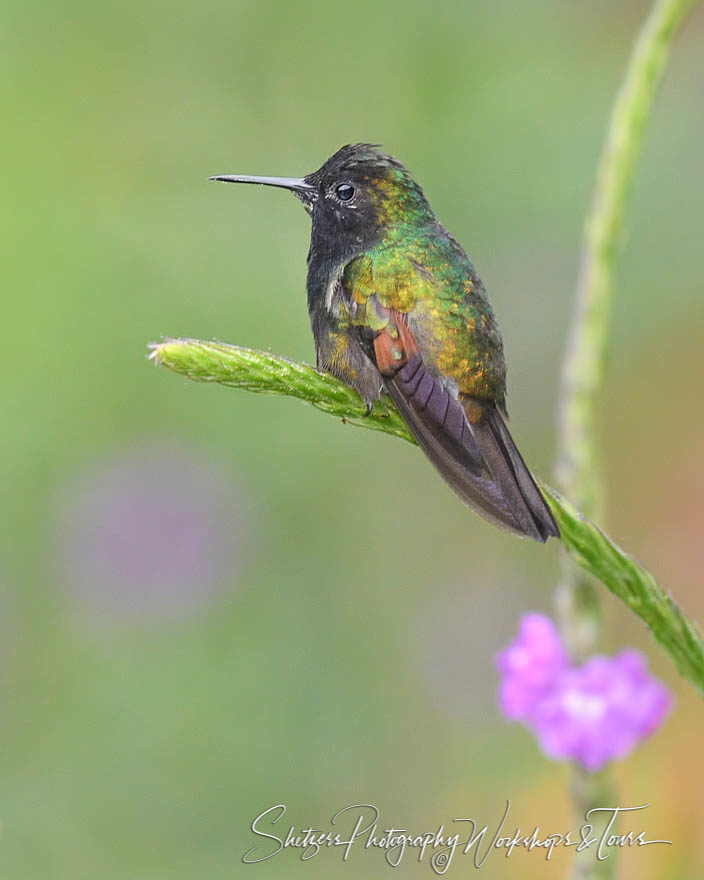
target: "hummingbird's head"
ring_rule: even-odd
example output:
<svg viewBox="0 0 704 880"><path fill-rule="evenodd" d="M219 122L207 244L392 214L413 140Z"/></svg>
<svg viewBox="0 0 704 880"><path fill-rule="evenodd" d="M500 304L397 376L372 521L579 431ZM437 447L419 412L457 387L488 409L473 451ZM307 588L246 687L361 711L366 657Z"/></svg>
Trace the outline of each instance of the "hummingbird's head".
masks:
<svg viewBox="0 0 704 880"><path fill-rule="evenodd" d="M325 239L335 250L344 252L363 249L396 230L425 225L435 219L419 185L413 180L404 165L394 158L380 151L377 145L355 144L343 146L316 171L302 178L277 178L234 175L218 176L211 179L233 182L252 183L282 187L291 190L302 203L313 220L313 237Z"/></svg>

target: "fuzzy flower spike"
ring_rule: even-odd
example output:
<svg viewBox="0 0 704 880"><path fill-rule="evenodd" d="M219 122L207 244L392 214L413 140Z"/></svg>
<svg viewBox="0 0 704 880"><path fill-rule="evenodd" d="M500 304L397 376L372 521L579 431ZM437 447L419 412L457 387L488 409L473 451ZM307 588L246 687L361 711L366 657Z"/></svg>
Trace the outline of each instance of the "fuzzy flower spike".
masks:
<svg viewBox="0 0 704 880"><path fill-rule="evenodd" d="M649 674L643 656L635 650L625 650L612 657L596 655L580 666L571 666L555 626L549 618L538 614L527 614L521 619L518 637L497 656L497 665L501 678L499 701L501 710L508 719L520 721L533 732L545 754L556 759L574 759L589 771L598 770L611 760L622 758L661 724L671 707L672 698L663 685Z"/></svg>

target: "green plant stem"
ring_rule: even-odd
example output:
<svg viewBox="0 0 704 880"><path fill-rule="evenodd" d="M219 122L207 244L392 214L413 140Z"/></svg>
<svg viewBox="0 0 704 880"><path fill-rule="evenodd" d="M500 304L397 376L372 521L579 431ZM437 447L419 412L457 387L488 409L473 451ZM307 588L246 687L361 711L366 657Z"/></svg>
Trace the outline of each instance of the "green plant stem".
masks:
<svg viewBox="0 0 704 880"><path fill-rule="evenodd" d="M621 236L625 202L642 145L643 133L665 66L673 38L696 0L657 0L638 37L621 87L616 98L598 168L591 208L587 217L573 319L563 368L558 423L558 459L555 471L558 484L563 492L578 503L587 516L600 516L599 489L594 477L599 471L599 463L595 404L602 388L611 315L613 264Z"/></svg>
<svg viewBox="0 0 704 880"><path fill-rule="evenodd" d="M602 522L605 505L598 438L598 404L603 383L610 324L614 261L620 240L626 199L642 144L644 130L675 34L697 0L657 0L639 34L622 84L616 98L599 164L591 207L587 218L573 315L562 373L558 421L557 458L554 475L557 487L591 518ZM564 634L574 659L581 660L592 651L599 629L599 604L594 585L568 567L563 567L563 578L556 597Z"/></svg>
<svg viewBox="0 0 704 880"><path fill-rule="evenodd" d="M616 821L609 826L611 815L604 810L618 806L615 779L608 766L602 770L594 772L587 771L576 764L572 769L570 784L570 792L575 810L576 827L580 827L586 822L592 826L590 837L599 840L609 827L609 836L616 833ZM609 880L616 875L617 862L613 849L606 860L598 861L593 845L580 853L575 853L571 880ZM598 811L590 814L591 809Z"/></svg>
<svg viewBox="0 0 704 880"><path fill-rule="evenodd" d="M591 518L602 521L606 504L598 438L598 404L603 384L610 323L614 262L621 235L625 203L642 143L643 133L665 67L672 39L696 0L656 0L637 38L621 88L617 94L599 164L592 202L586 222L573 316L563 368L558 419L558 451L554 477L560 489ZM564 640L574 662L582 662L594 648L600 629L600 603L593 580L565 563L555 597ZM592 808L605 805L616 788L608 770L592 775L577 766L573 767L571 788L575 812L579 820ZM607 880L615 875L615 860L598 863L587 850L575 858L573 880ZM682 652L680 641L689 638L686 625L675 639L668 635L666 649L682 668L675 655ZM649 614L648 624L661 643L672 621L664 626ZM669 599L650 603L650 609L666 611ZM638 613L634 594L619 596ZM602 562L611 550L605 547ZM592 569L592 574L605 579Z"/></svg>
<svg viewBox="0 0 704 880"><path fill-rule="evenodd" d="M295 397L347 422L379 431L414 442L404 423L388 398L382 398L367 416L364 403L354 391L331 375L274 354L220 343L186 339L165 340L151 346L150 358L157 363L196 381L218 383L255 392ZM583 516L555 490L543 485L543 490L561 531L563 544L575 562L600 580L648 625L661 646L676 664L682 675L704 694L704 638L694 622L689 619L640 564L617 546L595 525Z"/></svg>

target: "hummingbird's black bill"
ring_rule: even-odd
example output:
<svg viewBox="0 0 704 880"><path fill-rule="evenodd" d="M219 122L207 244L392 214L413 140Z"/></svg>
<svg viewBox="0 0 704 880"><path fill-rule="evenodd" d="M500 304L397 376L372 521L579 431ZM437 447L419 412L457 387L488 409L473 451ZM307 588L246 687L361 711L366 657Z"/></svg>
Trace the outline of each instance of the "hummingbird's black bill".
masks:
<svg viewBox="0 0 704 880"><path fill-rule="evenodd" d="M315 188L309 184L302 178L271 177L261 176L239 175L219 175L210 177L209 179L225 182L254 184L278 187L287 189L295 192L308 193L314 192Z"/></svg>

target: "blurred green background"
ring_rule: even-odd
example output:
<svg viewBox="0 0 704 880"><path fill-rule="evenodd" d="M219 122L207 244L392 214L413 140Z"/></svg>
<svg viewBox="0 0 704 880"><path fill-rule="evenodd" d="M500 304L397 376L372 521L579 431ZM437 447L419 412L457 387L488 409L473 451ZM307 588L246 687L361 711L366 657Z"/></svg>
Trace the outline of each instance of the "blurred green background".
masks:
<svg viewBox="0 0 704 880"><path fill-rule="evenodd" d="M467 248L488 288L506 340L512 432L537 474L550 475L558 372L570 309L582 222L609 108L646 3L474 0L464 3L199 2L4 2L0 15L3 294L0 462L4 514L0 536L0 871L7 880L382 877L382 855L354 849L347 865L335 851L303 864L291 851L254 867L241 865L254 815L277 803L289 805L284 824L328 826L330 815L350 803L374 802L386 823L427 831L459 814L496 824L509 797L513 823L557 832L571 827L567 768L542 758L529 734L498 716L493 655L514 636L521 612L550 611L559 547L539 547L498 532L461 506L416 449L390 438L344 426L299 403L188 383L146 362L145 345L163 335L214 338L313 359L304 290L309 221L296 200L282 192L208 184L214 173L303 174L348 141L380 141L414 171L440 217ZM698 9L679 41L647 135L618 268L613 354L603 414L612 536L643 560L692 615L704 619L701 534L704 510L703 318L701 245L704 196L704 9ZM641 826L675 845L628 851L622 857L622 878L692 878L702 873L702 705L632 616L605 592L605 650L639 646L678 699L666 726L617 769L621 805L651 803ZM482 870L485 878L564 877L570 856L558 851L547 865L539 854L491 857ZM401 869L406 877L432 876L408 854ZM449 874L473 870L464 859Z"/></svg>

